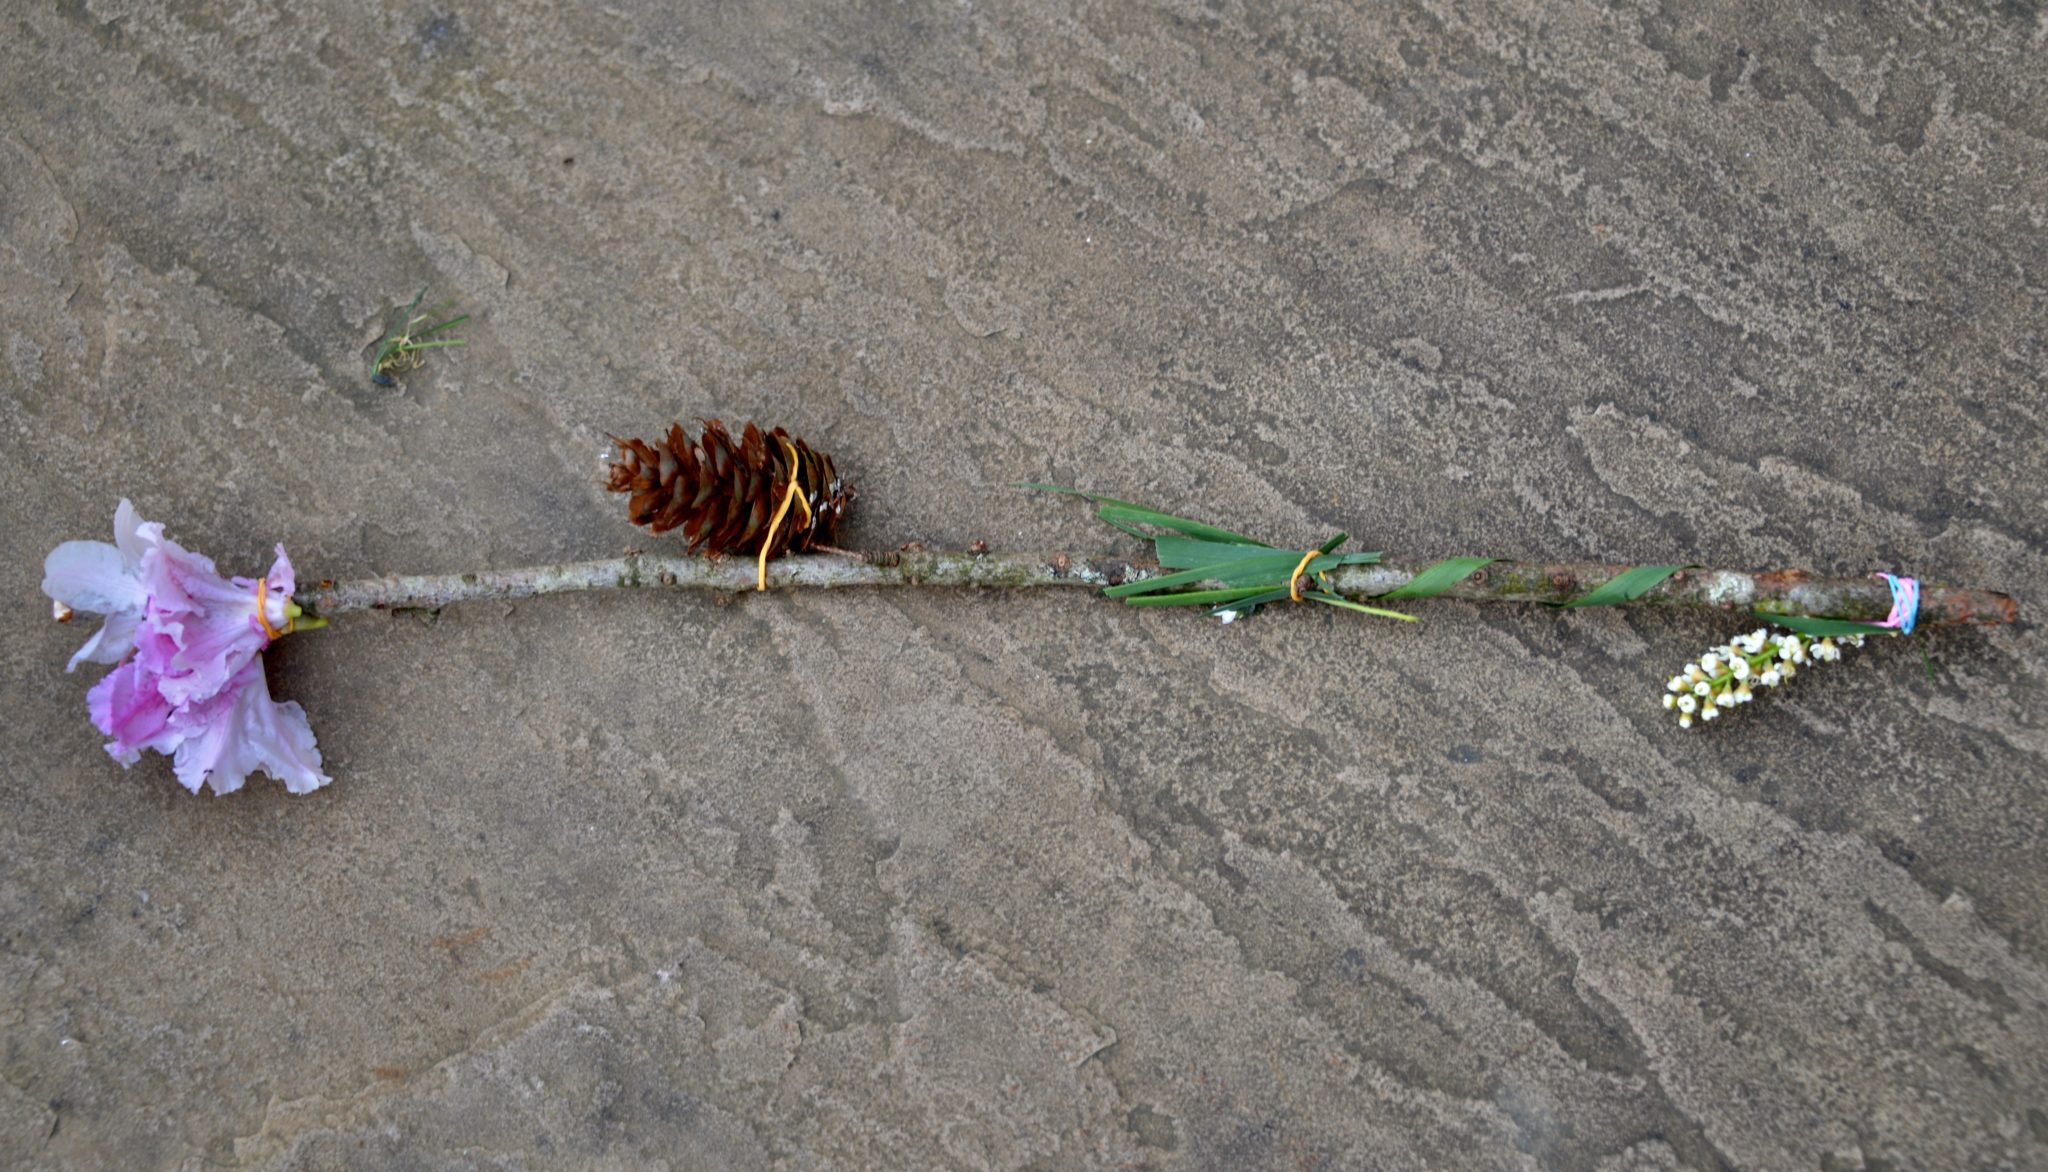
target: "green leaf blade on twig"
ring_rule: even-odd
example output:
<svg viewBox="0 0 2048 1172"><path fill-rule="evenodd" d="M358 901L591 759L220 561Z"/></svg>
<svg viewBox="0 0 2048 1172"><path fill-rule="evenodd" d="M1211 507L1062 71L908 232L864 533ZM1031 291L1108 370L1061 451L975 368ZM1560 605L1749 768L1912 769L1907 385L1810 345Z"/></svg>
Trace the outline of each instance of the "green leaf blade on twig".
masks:
<svg viewBox="0 0 2048 1172"><path fill-rule="evenodd" d="M1575 608L1589 606L1612 605L1637 600L1675 573L1698 567L1689 564L1634 566L1599 586L1567 602L1551 604L1561 608Z"/></svg>
<svg viewBox="0 0 2048 1172"><path fill-rule="evenodd" d="M1895 630L1875 623L1807 616L1775 614L1757 611L1753 614L1759 619L1800 633L1822 637L1880 634Z"/></svg>
<svg viewBox="0 0 2048 1172"><path fill-rule="evenodd" d="M1433 597L1461 582L1479 568L1501 559L1477 556L1449 558L1435 563L1415 575L1406 584L1374 597L1385 599Z"/></svg>

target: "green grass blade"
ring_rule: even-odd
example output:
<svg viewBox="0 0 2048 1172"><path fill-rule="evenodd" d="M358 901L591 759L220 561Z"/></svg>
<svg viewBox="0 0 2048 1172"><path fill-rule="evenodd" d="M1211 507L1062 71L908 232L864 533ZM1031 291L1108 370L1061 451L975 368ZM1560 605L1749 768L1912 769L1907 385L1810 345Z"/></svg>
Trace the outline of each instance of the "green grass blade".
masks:
<svg viewBox="0 0 2048 1172"><path fill-rule="evenodd" d="M1176 569L1218 564L1251 559L1286 558L1291 552L1269 547L1220 542L1168 535L1163 535L1153 539L1157 559L1163 567ZM1298 561L1301 553L1296 552L1291 555Z"/></svg>
<svg viewBox="0 0 2048 1172"><path fill-rule="evenodd" d="M1325 591L1304 592L1303 597L1329 605L1371 615L1396 619L1411 622L1421 621L1414 616L1395 611L1366 606Z"/></svg>
<svg viewBox="0 0 2048 1172"><path fill-rule="evenodd" d="M469 314L439 323L412 335L416 338L423 338L433 334L462 324L469 320Z"/></svg>
<svg viewBox="0 0 2048 1172"><path fill-rule="evenodd" d="M1125 599L1127 606L1167 606L1202 605L1240 601L1265 591L1263 586L1193 591L1138 596Z"/></svg>
<svg viewBox="0 0 2048 1172"><path fill-rule="evenodd" d="M1194 520L1123 502L1105 500L1099 501L1098 516L1105 521L1151 525L1175 531L1191 537L1243 545L1271 548L1247 536Z"/></svg>
<svg viewBox="0 0 2048 1172"><path fill-rule="evenodd" d="M1421 571L1402 586L1377 596L1381 599L1432 597L1441 593L1460 582L1478 569L1500 559L1485 557L1458 557L1439 561Z"/></svg>
<svg viewBox="0 0 2048 1172"><path fill-rule="evenodd" d="M387 329L387 338L402 336L405 327L411 322L418 307L429 289L424 285L404 310L394 315Z"/></svg>
<svg viewBox="0 0 2048 1172"><path fill-rule="evenodd" d="M1145 524L1167 529L1192 537L1238 545L1266 546L1256 539L1201 522L1160 512L1141 505L1073 488L1038 482L1018 482L1018 487L1079 496L1099 505L1098 517L1126 532L1136 532L1127 525ZM1149 540L1149 534L1135 533Z"/></svg>
<svg viewBox="0 0 2048 1172"><path fill-rule="evenodd" d="M1290 591L1283 588L1253 594L1238 600L1233 604L1220 605L1212 609L1210 614L1219 618L1224 611L1233 611L1242 616L1248 617L1256 612L1261 606L1290 598Z"/></svg>
<svg viewBox="0 0 2048 1172"><path fill-rule="evenodd" d="M1770 614L1759 611L1754 613L1757 618L1797 632L1820 637L1880 634L1893 630L1873 623L1805 616Z"/></svg>
<svg viewBox="0 0 2048 1172"><path fill-rule="evenodd" d="M1283 578L1300 559L1289 551L1264 551L1263 556L1190 568L1166 575L1109 587L1104 592L1107 597L1125 598L1212 579L1224 586L1239 587L1254 585L1269 586Z"/></svg>
<svg viewBox="0 0 2048 1172"><path fill-rule="evenodd" d="M1633 567L1598 587L1576 598L1554 605L1565 608L1619 604L1637 599L1675 573L1695 567L1688 565L1656 565Z"/></svg>
<svg viewBox="0 0 2048 1172"><path fill-rule="evenodd" d="M1165 589L1202 582L1214 578L1213 567L1204 566L1146 579L1124 583L1106 588L1103 593L1106 598L1122 598L1156 592Z"/></svg>
<svg viewBox="0 0 2048 1172"><path fill-rule="evenodd" d="M443 339L429 342L413 342L404 344L403 348L407 350L416 351L428 349L467 345L467 339Z"/></svg>

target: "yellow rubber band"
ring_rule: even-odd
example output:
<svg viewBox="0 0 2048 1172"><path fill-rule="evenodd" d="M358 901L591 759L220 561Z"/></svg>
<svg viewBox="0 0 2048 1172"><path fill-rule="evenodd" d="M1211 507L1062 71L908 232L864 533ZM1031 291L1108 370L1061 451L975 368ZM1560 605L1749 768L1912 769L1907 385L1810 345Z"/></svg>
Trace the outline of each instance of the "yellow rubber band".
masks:
<svg viewBox="0 0 2048 1172"><path fill-rule="evenodd" d="M1317 557L1322 555L1322 550L1311 550L1306 552L1289 577L1289 589L1291 601L1300 602L1302 598L1299 587L1300 578L1310 562Z"/></svg>
<svg viewBox="0 0 2048 1172"><path fill-rule="evenodd" d="M775 537L793 502L802 503L806 526L811 522L811 511L807 503L800 497L801 474L800 456L793 444L784 438L781 442L790 460L790 484L783 498L772 518L762 544L757 563L757 591L766 591L766 563Z"/></svg>
<svg viewBox="0 0 2048 1172"><path fill-rule="evenodd" d="M295 626L295 619L289 620L282 631L273 627L267 620L267 578L258 579L256 592L257 598L256 620L268 639L273 641L292 631Z"/></svg>

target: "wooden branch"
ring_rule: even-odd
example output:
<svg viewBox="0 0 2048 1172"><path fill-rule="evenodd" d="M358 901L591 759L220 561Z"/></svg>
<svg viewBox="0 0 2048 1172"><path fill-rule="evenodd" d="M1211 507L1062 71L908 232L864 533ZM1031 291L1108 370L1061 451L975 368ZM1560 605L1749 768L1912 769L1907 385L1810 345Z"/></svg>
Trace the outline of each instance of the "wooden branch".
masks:
<svg viewBox="0 0 2048 1172"><path fill-rule="evenodd" d="M462 574L389 577L320 585L295 597L313 617L370 609L434 609L457 602L521 598L582 590L650 588L747 592L756 586L753 560L631 554L607 560ZM1095 554L1059 552L989 553L914 550L877 554L830 554L786 557L768 564L769 589L908 587L1023 589L1049 587L1095 588L1156 576L1157 565ZM1679 572L1628 605L1693 607L1868 621L1883 620L1892 605L1888 586L1877 578L1824 578L1799 569L1757 573L1708 569ZM1482 567L1438 597L1474 602L1562 603L1583 594L1628 569L1624 564L1503 562ZM1919 625L2000 624L2016 622L2018 604L2007 594L1923 583ZM1329 575L1329 588L1348 599L1369 600L1403 585L1424 566L1347 566ZM1218 583L1201 583L1188 589L1214 588Z"/></svg>

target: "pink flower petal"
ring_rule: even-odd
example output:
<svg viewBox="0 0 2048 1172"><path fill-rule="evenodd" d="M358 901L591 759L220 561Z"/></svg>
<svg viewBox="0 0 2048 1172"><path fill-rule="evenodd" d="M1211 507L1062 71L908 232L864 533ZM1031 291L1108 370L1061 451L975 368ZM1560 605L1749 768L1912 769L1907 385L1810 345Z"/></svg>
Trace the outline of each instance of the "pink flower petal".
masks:
<svg viewBox="0 0 2048 1172"><path fill-rule="evenodd" d="M146 547L146 543L140 531L143 524L130 501L123 497L117 508L114 523L115 543L131 571L139 571L140 561Z"/></svg>
<svg viewBox="0 0 2048 1172"><path fill-rule="evenodd" d="M332 781L320 771L321 756L303 709L295 702L277 703L271 699L259 657L242 668L219 694L188 712L184 719L194 722L175 752L174 768L179 781L195 794L203 782L220 795L240 789L249 773L259 769L282 781L291 794L306 794Z"/></svg>
<svg viewBox="0 0 2048 1172"><path fill-rule="evenodd" d="M295 590L295 573L282 543L278 543L275 547L276 558L267 575L271 593L275 595L280 592L288 598Z"/></svg>
<svg viewBox="0 0 2048 1172"><path fill-rule="evenodd" d="M46 557L42 591L52 599L77 609L103 614L113 614L140 610L147 596L143 586L116 546L96 541L70 541L61 544Z"/></svg>
<svg viewBox="0 0 2048 1172"><path fill-rule="evenodd" d="M135 649L137 630L142 616L134 611L109 615L105 622L71 658L66 667L67 673L73 671L80 662L117 663Z"/></svg>
<svg viewBox="0 0 2048 1172"><path fill-rule="evenodd" d="M154 605L168 612L201 611L210 607L245 603L253 609L253 590L244 590L219 574L212 559L185 549L174 541L159 536L151 545L142 562L142 580Z"/></svg>
<svg viewBox="0 0 2048 1172"><path fill-rule="evenodd" d="M231 677L255 657L270 641L253 623L253 591L249 596L252 605L238 613L205 612L177 621L151 614L154 625L170 637L176 648L162 663L162 692L172 703L182 705L202 701L223 690Z"/></svg>
<svg viewBox="0 0 2048 1172"><path fill-rule="evenodd" d="M108 753L125 766L133 765L143 748L168 753L183 737L170 726L173 708L156 689L154 677L143 671L131 659L100 680L88 693L88 709L98 730L113 738L106 746Z"/></svg>

